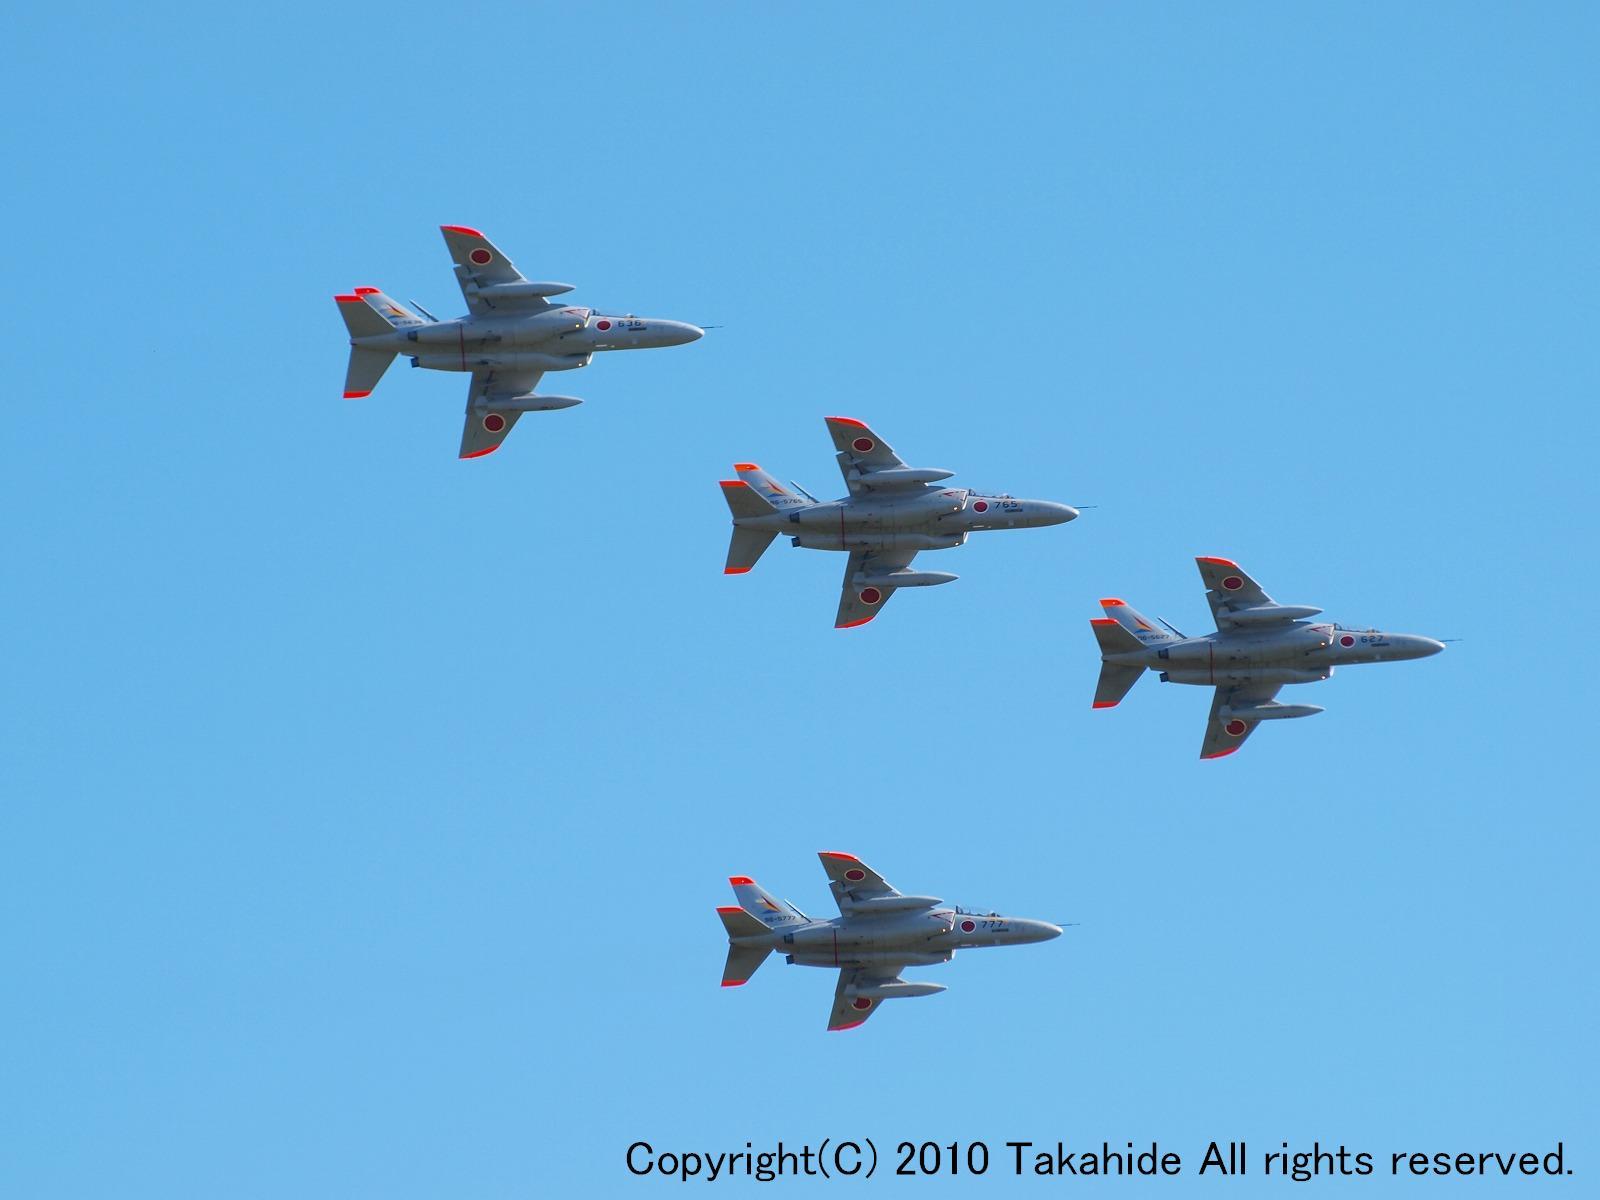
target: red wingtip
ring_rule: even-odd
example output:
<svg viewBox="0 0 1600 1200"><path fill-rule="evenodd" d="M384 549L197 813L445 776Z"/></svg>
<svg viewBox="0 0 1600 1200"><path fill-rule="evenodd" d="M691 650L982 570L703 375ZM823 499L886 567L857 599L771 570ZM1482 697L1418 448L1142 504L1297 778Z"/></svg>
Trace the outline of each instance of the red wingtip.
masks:
<svg viewBox="0 0 1600 1200"><path fill-rule="evenodd" d="M442 225L440 230L475 237L482 238L486 236L474 228L459 225Z"/></svg>
<svg viewBox="0 0 1600 1200"><path fill-rule="evenodd" d="M729 883L734 886L751 885L755 884L751 877L738 876L736 877L729 877Z"/></svg>
<svg viewBox="0 0 1600 1200"><path fill-rule="evenodd" d="M864 1021L857 1021L845 1024L829 1027L829 1031L844 1031L858 1027L864 1023Z"/></svg>
<svg viewBox="0 0 1600 1200"><path fill-rule="evenodd" d="M1091 618L1090 622L1092 626L1112 626L1120 623L1113 618Z"/></svg>
<svg viewBox="0 0 1600 1200"><path fill-rule="evenodd" d="M365 398L371 395L371 391L345 391L342 398L349 399Z"/></svg>
<svg viewBox="0 0 1600 1200"><path fill-rule="evenodd" d="M1103 709L1116 707L1119 701L1095 701L1092 705L1093 709Z"/></svg>
<svg viewBox="0 0 1600 1200"><path fill-rule="evenodd" d="M1231 560L1225 558L1210 556L1197 556L1197 562L1202 562L1209 563L1233 569L1239 569L1237 564Z"/></svg>
<svg viewBox="0 0 1600 1200"><path fill-rule="evenodd" d="M718 482L724 488L746 488L749 486L744 480L722 480Z"/></svg>
<svg viewBox="0 0 1600 1200"><path fill-rule="evenodd" d="M334 297L337 303L364 303L359 296L352 294L338 294Z"/></svg>
<svg viewBox="0 0 1600 1200"><path fill-rule="evenodd" d="M380 289L373 287L358 287L354 289L355 295L360 296L379 293Z"/></svg>
<svg viewBox="0 0 1600 1200"><path fill-rule="evenodd" d="M856 856L844 852L824 851L819 853L824 857L835 858L855 862L861 861Z"/></svg>
<svg viewBox="0 0 1600 1200"><path fill-rule="evenodd" d="M866 428L865 423L859 420L852 418L840 416L832 416L825 419L831 422L840 423L862 428Z"/></svg>
<svg viewBox="0 0 1600 1200"><path fill-rule="evenodd" d="M748 980L723 980L721 986L724 987L736 987L743 986Z"/></svg>
<svg viewBox="0 0 1600 1200"><path fill-rule="evenodd" d="M716 910L720 913L730 913L741 912L744 910L738 906L718 906Z"/></svg>
<svg viewBox="0 0 1600 1200"><path fill-rule="evenodd" d="M1235 746L1217 752L1212 754L1201 755L1202 760L1206 760L1219 758L1227 756L1236 752L1241 747Z"/></svg>
<svg viewBox="0 0 1600 1200"><path fill-rule="evenodd" d="M836 624L835 629L846 629L858 627L867 623L873 620L877 614L876 613L853 621Z"/></svg>
<svg viewBox="0 0 1600 1200"><path fill-rule="evenodd" d="M733 468L738 471L749 470L760 470L759 465L754 463L736 463Z"/></svg>
<svg viewBox="0 0 1600 1200"><path fill-rule="evenodd" d="M499 448L499 444L480 450L460 455L460 459L471 459L483 457L493 452Z"/></svg>
<svg viewBox="0 0 1600 1200"><path fill-rule="evenodd" d="M1103 598L1098 602L1104 607L1112 607L1125 606L1125 601L1118 598Z"/></svg>
<svg viewBox="0 0 1600 1200"><path fill-rule="evenodd" d="M749 567L725 567L724 574L729 575L734 575L747 573L752 569Z"/></svg>

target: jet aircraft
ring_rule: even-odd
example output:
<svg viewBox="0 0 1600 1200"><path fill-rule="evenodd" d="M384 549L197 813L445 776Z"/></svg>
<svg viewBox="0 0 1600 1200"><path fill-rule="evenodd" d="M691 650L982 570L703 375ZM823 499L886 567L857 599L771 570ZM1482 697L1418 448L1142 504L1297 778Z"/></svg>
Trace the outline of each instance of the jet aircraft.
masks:
<svg viewBox="0 0 1600 1200"><path fill-rule="evenodd" d="M371 286L334 297L349 331L351 348L344 393L346 400L368 397L397 354L407 354L413 367L471 373L460 458L484 457L499 447L523 413L568 408L583 402L576 397L534 394L544 373L586 367L595 352L683 345L703 337L703 329L684 322L601 313L588 307L556 305L549 298L574 290L571 284L527 280L503 253L479 231L463 226L440 226L470 313L454 320L439 320L416 304L416 313Z"/></svg>
<svg viewBox="0 0 1600 1200"><path fill-rule="evenodd" d="M1102 663L1093 708L1115 707L1147 668L1156 671L1163 682L1213 686L1215 691L1200 754L1204 760L1235 753L1262 720L1306 717L1324 711L1319 705L1279 704L1274 699L1283 685L1326 680L1338 665L1417 659L1445 649L1440 640L1309 621L1323 610L1315 607L1278 604L1232 560L1215 557L1196 557L1218 631L1190 639L1163 622L1149 620L1119 598L1100 600L1106 616L1090 620L1101 651Z"/></svg>
<svg viewBox="0 0 1600 1200"><path fill-rule="evenodd" d="M909 467L868 425L848 417L827 417L826 422L850 496L823 503L795 484L788 490L755 463L734 464L738 479L720 481L734 524L724 573L748 573L779 533L788 533L793 546L849 553L835 628L852 628L870 622L898 588L941 585L957 579L956 574L909 569L918 552L961 546L972 531L1039 527L1059 524L1078 517L1077 510L1064 504L936 486L954 473L943 469Z"/></svg>
<svg viewBox="0 0 1600 1200"><path fill-rule="evenodd" d="M903 895L854 855L837 852L818 853L841 915L836 918L810 918L786 901L777 900L747 876L729 877L739 905L717 908L730 940L721 986L743 986L774 949L783 953L788 964L838 969L839 975L827 1028L833 1032L860 1026L875 1012L881 1000L925 996L946 990L942 984L902 981L899 973L906 967L948 962L957 949L1047 941L1061 935L1061 927L1047 922L967 911L931 896Z"/></svg>

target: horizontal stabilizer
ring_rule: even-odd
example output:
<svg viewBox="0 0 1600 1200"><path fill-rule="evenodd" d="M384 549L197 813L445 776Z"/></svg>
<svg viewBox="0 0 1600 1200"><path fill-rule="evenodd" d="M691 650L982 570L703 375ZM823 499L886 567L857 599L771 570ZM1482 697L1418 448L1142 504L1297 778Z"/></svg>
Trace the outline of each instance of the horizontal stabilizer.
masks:
<svg viewBox="0 0 1600 1200"><path fill-rule="evenodd" d="M767 926L740 907L732 906L721 906L717 910L730 939L744 937L763 936L770 932Z"/></svg>
<svg viewBox="0 0 1600 1200"><path fill-rule="evenodd" d="M773 532L734 526L725 565L725 574L738 574L750 571L777 535Z"/></svg>
<svg viewBox="0 0 1600 1200"><path fill-rule="evenodd" d="M724 497L735 519L768 516L773 514L778 510L743 480L722 480L720 483Z"/></svg>
<svg viewBox="0 0 1600 1200"><path fill-rule="evenodd" d="M1135 635L1118 621L1111 618L1091 618L1091 624L1103 657L1118 654L1139 652L1144 650L1144 645Z"/></svg>
<svg viewBox="0 0 1600 1200"><path fill-rule="evenodd" d="M1114 707L1121 701L1143 673L1144 667L1103 663L1100 673L1093 704L1094 709Z"/></svg>
<svg viewBox="0 0 1600 1200"><path fill-rule="evenodd" d="M725 963L721 986L726 987L742 986L750 978L771 953L771 947L730 945Z"/></svg>
<svg viewBox="0 0 1600 1200"><path fill-rule="evenodd" d="M343 396L347 399L363 398L369 395L396 356L395 352L369 349L361 347L351 347Z"/></svg>

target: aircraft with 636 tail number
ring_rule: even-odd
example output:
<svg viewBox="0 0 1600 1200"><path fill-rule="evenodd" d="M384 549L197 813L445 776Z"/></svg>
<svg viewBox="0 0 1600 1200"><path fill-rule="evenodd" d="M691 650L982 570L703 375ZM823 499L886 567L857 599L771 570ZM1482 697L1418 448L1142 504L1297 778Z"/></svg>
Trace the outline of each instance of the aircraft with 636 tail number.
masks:
<svg viewBox="0 0 1600 1200"><path fill-rule="evenodd" d="M583 402L572 396L537 394L534 390L545 373L586 367L596 352L676 346L700 339L705 331L690 323L601 313L588 307L558 305L549 298L574 290L571 284L527 280L503 253L481 233L465 226L447 225L441 228L469 313L457 319L439 320L413 302L416 312L369 286L335 297L349 333L351 349L343 397L354 400L368 396L397 355L406 354L414 367L471 374L460 458L481 458L499 447L523 413L568 408Z"/></svg>

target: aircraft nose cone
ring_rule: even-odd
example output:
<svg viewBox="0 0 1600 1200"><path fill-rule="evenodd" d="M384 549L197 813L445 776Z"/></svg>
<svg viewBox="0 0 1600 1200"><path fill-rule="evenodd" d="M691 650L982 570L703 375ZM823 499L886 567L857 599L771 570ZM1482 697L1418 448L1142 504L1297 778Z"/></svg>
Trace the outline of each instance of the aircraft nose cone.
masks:
<svg viewBox="0 0 1600 1200"><path fill-rule="evenodd" d="M1425 637L1418 637L1414 639L1416 643L1416 657L1426 657L1434 655L1446 649L1444 643L1437 640Z"/></svg>
<svg viewBox="0 0 1600 1200"><path fill-rule="evenodd" d="M1029 504L1034 518L1032 523L1039 526L1055 525L1068 522L1079 517L1079 511L1068 505L1052 502L1036 501Z"/></svg>
<svg viewBox="0 0 1600 1200"><path fill-rule="evenodd" d="M705 330L693 324L682 322L664 322L668 345L678 345L687 344L698 340L704 336Z"/></svg>
<svg viewBox="0 0 1600 1200"><path fill-rule="evenodd" d="M1062 933L1062 928L1049 922L1039 921L1018 921L1017 925L1019 936L1018 940L1027 943L1047 941L1059 937Z"/></svg>

